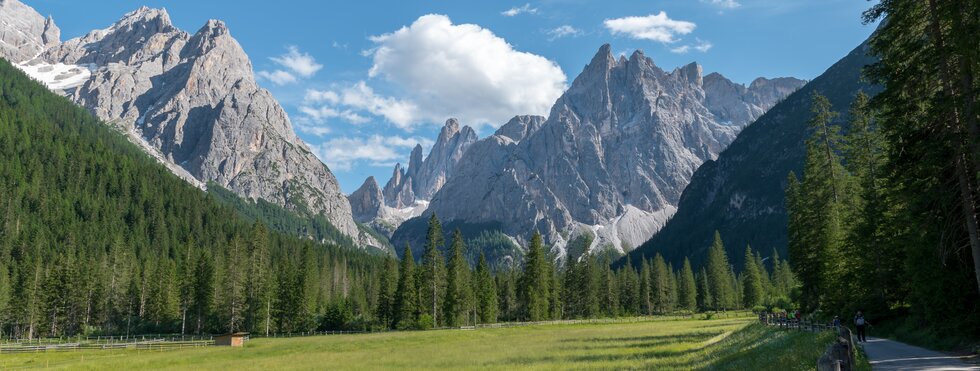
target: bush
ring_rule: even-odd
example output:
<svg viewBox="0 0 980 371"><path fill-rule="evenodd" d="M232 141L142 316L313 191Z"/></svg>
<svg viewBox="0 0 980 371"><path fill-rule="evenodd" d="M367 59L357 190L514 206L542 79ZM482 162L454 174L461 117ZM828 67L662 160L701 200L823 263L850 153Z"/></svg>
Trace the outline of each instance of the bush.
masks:
<svg viewBox="0 0 980 371"><path fill-rule="evenodd" d="M428 314L422 314L419 319L417 325L417 329L422 330L426 330L434 328L434 322L432 317Z"/></svg>

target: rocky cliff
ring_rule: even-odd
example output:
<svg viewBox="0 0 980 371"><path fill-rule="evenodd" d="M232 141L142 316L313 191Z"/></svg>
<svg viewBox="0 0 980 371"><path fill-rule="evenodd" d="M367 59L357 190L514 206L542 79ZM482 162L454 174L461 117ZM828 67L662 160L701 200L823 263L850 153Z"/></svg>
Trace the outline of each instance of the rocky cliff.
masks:
<svg viewBox="0 0 980 371"><path fill-rule="evenodd" d="M58 34L56 26L16 0L0 1L0 20L12 16L18 22L4 21L0 26L5 46L9 38L23 47L0 49L1 57L9 59L27 72L119 128L178 175L202 187L205 182L213 181L246 198L260 198L286 207L305 215L324 214L335 227L362 244L380 246L373 238L359 230L352 217L350 206L332 173L295 134L286 113L269 92L256 84L250 60L223 22L212 19L192 35L173 26L166 10L144 7L127 14L111 26L62 43L51 39ZM16 34L28 42L7 36Z"/></svg>
<svg viewBox="0 0 980 371"><path fill-rule="evenodd" d="M746 244L766 255L775 250L785 258L787 242L787 216L785 206L785 189L788 173L802 174L805 157L805 140L808 134L807 122L811 114L811 96L815 91L830 99L834 110L846 116L849 105L859 90L872 95L881 88L868 84L862 77L862 69L875 61L868 54L867 44L862 44L809 83L786 98L741 132L737 139L713 161L709 161L699 168L680 198L676 215L650 240L629 255L636 264L642 255L648 258L658 253L678 265L687 256L695 265L704 260L716 230L722 235L733 265L741 266Z"/></svg>
<svg viewBox="0 0 980 371"><path fill-rule="evenodd" d="M673 214L681 193L696 169L705 161L714 159L735 137L738 131L804 82L794 79L758 80L747 88L714 74L702 78L702 68L695 63L670 71L663 71L639 50L628 57L614 58L608 45L604 45L553 107L547 120L518 117L500 128L496 134L473 144L460 160L455 173L432 199L426 214L434 212L443 220L479 224L494 223L509 235L525 240L534 229L542 232L557 254L564 255L568 242L580 235L591 234L595 239L589 251L608 250L620 253L627 252L653 235Z"/></svg>

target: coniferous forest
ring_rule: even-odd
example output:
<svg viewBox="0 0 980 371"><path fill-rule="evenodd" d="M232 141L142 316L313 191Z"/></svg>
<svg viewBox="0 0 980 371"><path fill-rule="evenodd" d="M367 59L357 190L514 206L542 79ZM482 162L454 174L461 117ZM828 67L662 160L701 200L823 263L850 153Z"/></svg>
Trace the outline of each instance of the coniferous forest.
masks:
<svg viewBox="0 0 980 371"><path fill-rule="evenodd" d="M802 283L800 303L807 312L848 315L861 310L919 337L953 341L958 338L973 339L980 335L980 240L978 236L977 203L980 194L978 106L976 73L980 70L980 6L974 1L882 1L864 13L866 23L881 19L882 24L870 40L870 52L880 60L865 69L865 75L884 90L872 97L858 93L848 112L834 112L826 99L816 93L812 98L812 112L804 175L789 174L787 196L789 213L789 256Z"/></svg>

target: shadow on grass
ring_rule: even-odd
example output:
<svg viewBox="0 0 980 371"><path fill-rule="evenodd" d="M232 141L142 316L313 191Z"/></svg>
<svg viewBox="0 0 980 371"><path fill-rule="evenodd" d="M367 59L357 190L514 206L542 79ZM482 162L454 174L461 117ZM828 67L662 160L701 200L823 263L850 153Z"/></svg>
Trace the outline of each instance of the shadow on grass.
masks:
<svg viewBox="0 0 980 371"><path fill-rule="evenodd" d="M630 337L567 339L562 341L565 345L554 351L568 354L550 354L538 356L522 356L502 360L493 364L508 367L533 367L547 364L573 368L584 367L591 369L616 368L691 369L727 370L732 369L775 369L786 370L799 369L801 365L812 367L825 346L814 340L815 334L805 333L788 333L758 325L751 325L727 334L723 331L699 332L674 335L650 335ZM719 336L725 336L716 342L706 343ZM624 360L630 365L623 365Z"/></svg>

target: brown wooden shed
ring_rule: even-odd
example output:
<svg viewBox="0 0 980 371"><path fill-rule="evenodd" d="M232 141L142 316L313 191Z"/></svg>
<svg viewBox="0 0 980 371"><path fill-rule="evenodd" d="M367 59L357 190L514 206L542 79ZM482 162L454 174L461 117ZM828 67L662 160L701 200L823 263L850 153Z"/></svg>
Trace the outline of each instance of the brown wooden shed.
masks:
<svg viewBox="0 0 980 371"><path fill-rule="evenodd" d="M223 346L242 347L244 343L248 336L248 332L236 332L222 335L214 336L215 346Z"/></svg>

